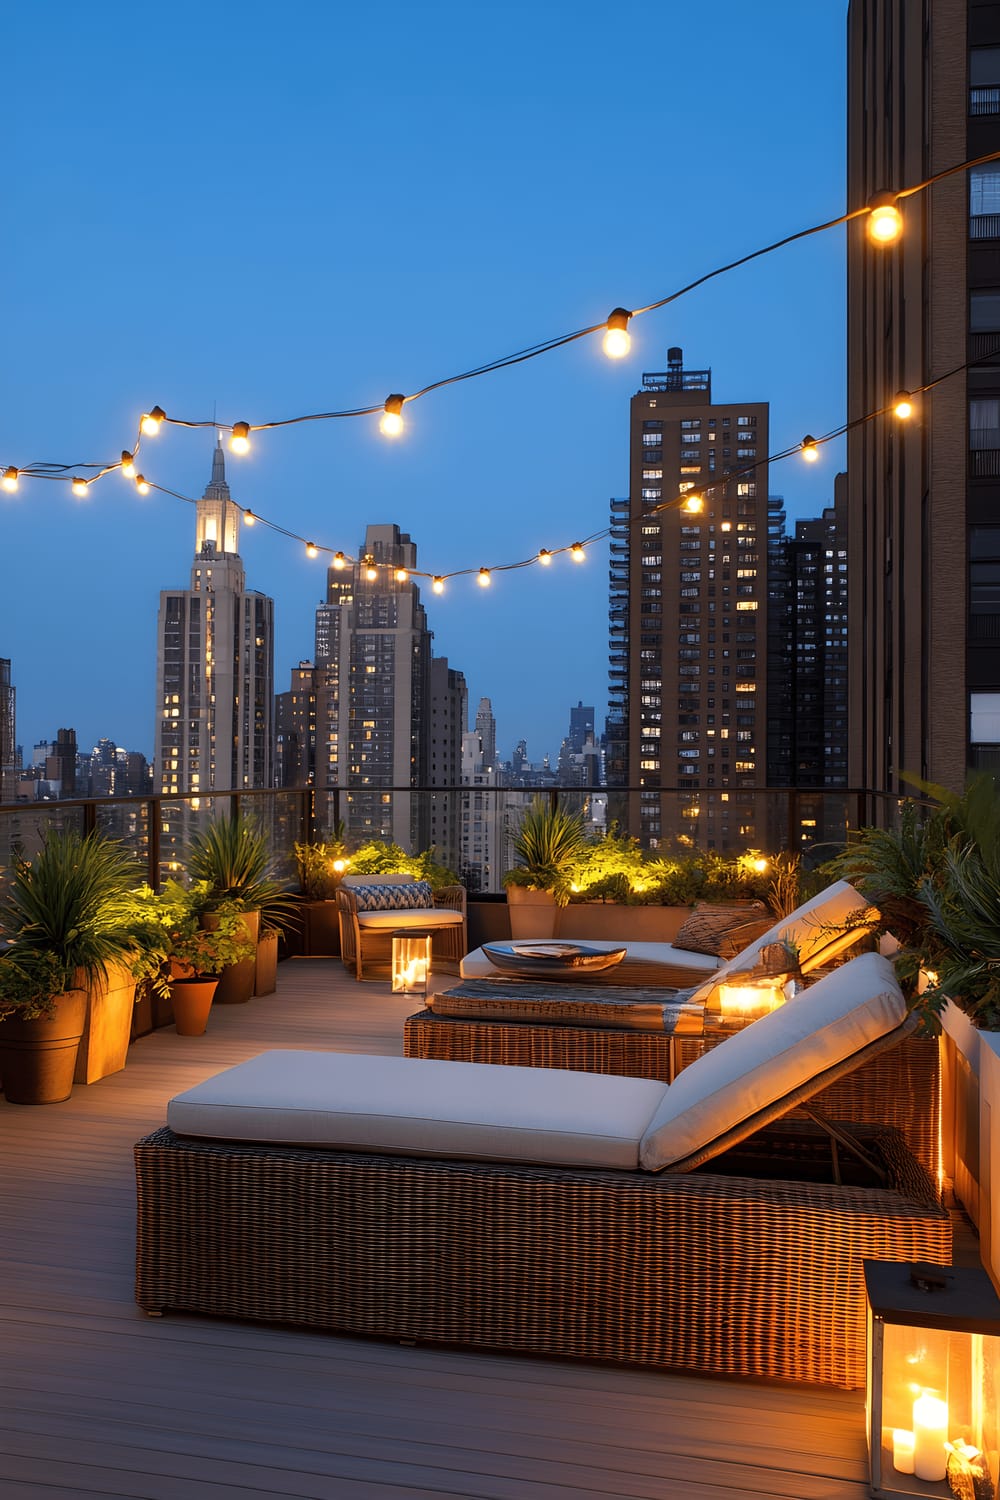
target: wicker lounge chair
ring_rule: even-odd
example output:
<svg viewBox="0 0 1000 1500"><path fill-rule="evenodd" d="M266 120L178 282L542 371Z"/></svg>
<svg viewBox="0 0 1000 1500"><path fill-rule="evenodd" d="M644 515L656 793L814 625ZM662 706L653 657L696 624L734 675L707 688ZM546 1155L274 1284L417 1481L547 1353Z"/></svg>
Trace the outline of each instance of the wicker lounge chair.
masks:
<svg viewBox="0 0 1000 1500"><path fill-rule="evenodd" d="M796 1023L806 1038L793 1046L780 1011L693 1066L670 1088L652 1081L333 1054L267 1053L172 1101L168 1117L187 1133L162 1129L135 1146L138 1194L137 1301L151 1314L173 1309L300 1324L332 1330L849 1386L863 1384L865 1339L862 1258L950 1261L951 1225L929 1178L893 1130L859 1130L864 1152L884 1175L874 1186L808 1180L830 1148L826 1135L782 1125L787 1110L909 1034L888 964L871 954L857 981L870 991L861 1005L830 992L840 1010L813 1035L808 1024L831 1008L805 1002ZM534 1114L564 1088L579 1134L538 1127ZM328 1072L363 1101L328 1118L316 1100L329 1100ZM812 1065L818 1042L843 1054L774 1098L766 1095ZM313 1088L275 1090L275 1072L299 1067ZM872 1002L879 1023L853 1051L857 1018ZM398 1088L423 1096L423 1107L395 1109ZM780 1079L768 1057L786 1031ZM730 1123L708 1139L713 1123L718 1100ZM613 1106L613 1118L593 1120L595 1102ZM365 1075L385 1081L380 1102ZM630 1152L639 1165L609 1165ZM497 1099L510 1118L491 1117Z"/></svg>
<svg viewBox="0 0 1000 1500"><path fill-rule="evenodd" d="M344 876L337 891L341 954L345 965L360 981L367 971L369 977L386 977L391 961L391 940L394 932L426 930L432 933L435 969L456 971L467 948L466 891L461 885L450 886L432 893L429 886L408 874ZM407 898L410 887L422 896Z"/></svg>

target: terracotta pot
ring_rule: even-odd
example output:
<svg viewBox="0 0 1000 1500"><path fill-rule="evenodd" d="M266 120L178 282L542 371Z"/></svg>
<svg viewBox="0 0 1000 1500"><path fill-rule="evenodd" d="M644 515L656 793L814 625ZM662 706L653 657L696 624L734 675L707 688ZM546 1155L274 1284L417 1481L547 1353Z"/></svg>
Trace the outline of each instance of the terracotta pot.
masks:
<svg viewBox="0 0 1000 1500"><path fill-rule="evenodd" d="M338 906L335 900L303 902L304 928L304 953L308 956L335 956L341 953Z"/></svg>
<svg viewBox="0 0 1000 1500"><path fill-rule="evenodd" d="M217 1004L248 1003L254 992L255 956L223 968L218 977L218 986L215 997ZM260 918L259 911L241 913L241 921L246 938L256 944L258 938ZM200 920L207 931L218 927L218 916L213 913L205 913Z"/></svg>
<svg viewBox="0 0 1000 1500"><path fill-rule="evenodd" d="M82 990L70 990L54 997L55 1011L53 1017L26 1020L9 1017L0 1024L0 1073L7 1102L14 1104L42 1104L65 1101L71 1096L78 1051L87 1013L87 993Z"/></svg>
<svg viewBox="0 0 1000 1500"><path fill-rule="evenodd" d="M191 979L179 979L171 982L171 993L176 1029L179 1035L196 1036L204 1034L218 983L216 977L200 977Z"/></svg>
<svg viewBox="0 0 1000 1500"><path fill-rule="evenodd" d="M108 965L105 975L89 987L87 1012L75 1069L74 1082L90 1084L125 1067L134 1011L136 981L124 963L113 963Z"/></svg>
<svg viewBox="0 0 1000 1500"><path fill-rule="evenodd" d="M550 892L511 885L506 890L512 939L550 939L554 938L558 908Z"/></svg>
<svg viewBox="0 0 1000 1500"><path fill-rule="evenodd" d="M276 989L279 933L272 929L261 934L257 945L254 980L254 996L271 995Z"/></svg>

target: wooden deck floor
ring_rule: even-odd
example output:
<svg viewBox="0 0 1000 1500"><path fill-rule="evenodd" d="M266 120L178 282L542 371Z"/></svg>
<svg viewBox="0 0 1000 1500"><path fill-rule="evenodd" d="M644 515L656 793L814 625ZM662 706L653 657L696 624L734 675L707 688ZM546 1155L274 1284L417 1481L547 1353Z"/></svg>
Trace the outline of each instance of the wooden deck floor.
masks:
<svg viewBox="0 0 1000 1500"><path fill-rule="evenodd" d="M94 1496L147 1497L151 1500L232 1500L278 1496L380 1500L442 1496L529 1500L596 1500L600 1497L693 1497L697 1500L859 1500L867 1494L862 1395L399 1345L180 1316L147 1320L133 1302L134 1185L131 1152L135 1139L164 1123L167 1098L224 1067L271 1047L331 1047L348 1051L401 1052L402 1021L413 1006L380 983L355 984L336 960L292 960L280 966L278 993L243 1006L216 1007L205 1037L189 1039L164 1029L133 1044L125 1071L74 1093L65 1104L31 1109L0 1103L0 1500L74 1500Z"/></svg>

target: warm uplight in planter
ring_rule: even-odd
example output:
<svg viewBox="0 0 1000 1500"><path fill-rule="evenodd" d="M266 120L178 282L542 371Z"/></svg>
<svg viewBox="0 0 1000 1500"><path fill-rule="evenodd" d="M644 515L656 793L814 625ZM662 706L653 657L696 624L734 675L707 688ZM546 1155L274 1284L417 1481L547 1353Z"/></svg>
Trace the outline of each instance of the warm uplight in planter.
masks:
<svg viewBox="0 0 1000 1500"><path fill-rule="evenodd" d="M405 931L392 935L392 991L425 997L432 956L432 934L428 932Z"/></svg>
<svg viewBox="0 0 1000 1500"><path fill-rule="evenodd" d="M1000 1302L987 1274L980 1269L863 1261L868 1307L867 1411L871 1491L874 1496L959 1496L982 1500L996 1493L1000 1460L1000 1414L997 1395L1000 1378Z"/></svg>
<svg viewBox="0 0 1000 1500"><path fill-rule="evenodd" d="M778 1009L785 1001L785 994L782 986L773 983L737 985L723 984L719 985L719 1003L723 1017L731 1019L754 1019Z"/></svg>

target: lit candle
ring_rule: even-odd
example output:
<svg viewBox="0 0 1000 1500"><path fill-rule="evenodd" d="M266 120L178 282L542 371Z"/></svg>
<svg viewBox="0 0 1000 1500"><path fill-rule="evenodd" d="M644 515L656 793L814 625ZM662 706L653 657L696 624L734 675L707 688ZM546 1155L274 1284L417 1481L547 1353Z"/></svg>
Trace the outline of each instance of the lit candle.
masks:
<svg viewBox="0 0 1000 1500"><path fill-rule="evenodd" d="M917 1478L933 1482L944 1480L946 1476L947 1454L945 1446L947 1439L948 1415L947 1403L926 1390L913 1404L914 1462L913 1472Z"/></svg>
<svg viewBox="0 0 1000 1500"><path fill-rule="evenodd" d="M915 1436L912 1430L895 1428L892 1436L893 1446L893 1465L898 1472L906 1474L914 1474L914 1458Z"/></svg>

